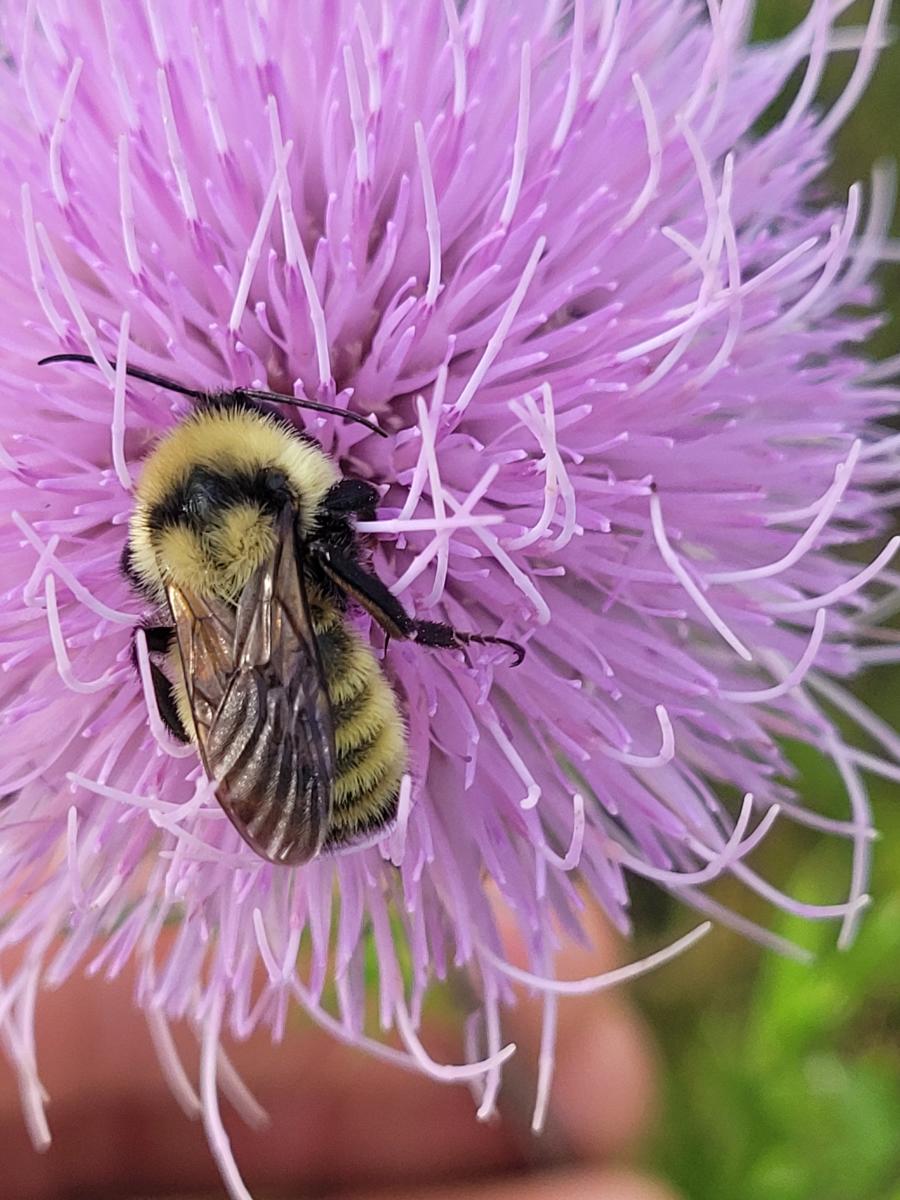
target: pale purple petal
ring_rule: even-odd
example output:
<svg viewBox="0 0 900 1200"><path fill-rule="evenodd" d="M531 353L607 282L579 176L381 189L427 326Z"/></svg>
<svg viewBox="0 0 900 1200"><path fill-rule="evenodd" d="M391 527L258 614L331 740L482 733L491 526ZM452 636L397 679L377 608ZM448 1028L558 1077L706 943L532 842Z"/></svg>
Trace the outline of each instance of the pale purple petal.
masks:
<svg viewBox="0 0 900 1200"><path fill-rule="evenodd" d="M709 8L691 0L577 0L572 8L529 0L307 4L301 25L291 4L90 5L39 0L7 7L0 129L0 202L8 231L1 264L0 483L4 577L0 610L2 946L25 945L24 965L0 987L0 1028L36 1142L46 1141L32 1020L38 988L84 968L114 977L131 960L163 1066L183 1106L203 1114L231 1195L244 1195L218 1115L217 1088L238 1086L219 1055L220 1035L266 1026L279 1037L295 1004L336 1036L446 1081L472 1081L483 1116L492 1111L506 1055L500 1015L514 977L547 991L536 1122L548 1104L557 992L578 989L553 981L558 928L579 929L578 877L620 930L629 929L628 876L645 875L710 915L739 924L701 890L725 871L789 911L840 921L846 942L862 910L872 829L862 772L897 775L900 744L834 681L897 652L879 643L873 623L896 607L887 516L900 445L881 422L898 408L892 368L867 370L856 349L878 322L870 279L891 207L878 176L870 208L857 186L841 204L822 201L830 139L865 85L884 34L887 3L876 0L865 32L836 32L825 0L781 43L748 46L749 1ZM397 827L378 844L287 872L255 859L220 809L195 757L168 738L130 649L131 629L146 613L118 569L134 481L152 441L188 410L183 399L124 378L125 360L197 387L258 384L349 407L378 421L388 440L329 417L304 422L344 471L384 487L380 518L368 524L378 572L416 614L527 642L523 666L484 646L472 661L392 643L383 662L408 714L412 766ZM852 841L850 894L803 906L754 875L745 856L784 819ZM469 1063L435 1064L418 1033L424 995L454 967L466 970L485 1007L468 1028ZM846 822L804 809L778 739L805 740L834 758L849 794ZM370 939L379 957L379 1016L403 1050L363 1035L363 952ZM850 48L857 62L848 87L828 113L815 100L824 57ZM202 1033L202 1076L195 1088L174 1053L167 1022L187 1015ZM505 964L491 891L516 915L529 960L523 972ZM798 66L805 78L784 122L757 137L755 123ZM845 745L830 715L838 706L880 740L884 761ZM65 350L93 355L100 368L36 366L39 357ZM841 551L875 538L870 568ZM164 953L157 936L176 917L179 930Z"/></svg>

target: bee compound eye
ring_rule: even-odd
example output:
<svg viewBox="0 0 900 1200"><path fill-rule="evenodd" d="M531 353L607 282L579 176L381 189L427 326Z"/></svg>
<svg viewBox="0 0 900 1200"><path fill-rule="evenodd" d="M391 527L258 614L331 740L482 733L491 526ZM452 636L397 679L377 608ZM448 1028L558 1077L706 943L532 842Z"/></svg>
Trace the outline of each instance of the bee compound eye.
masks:
<svg viewBox="0 0 900 1200"><path fill-rule="evenodd" d="M186 483L182 496L182 511L188 516L196 520L205 521L223 504L225 488L221 479L212 472L204 468L195 468L191 473Z"/></svg>
<svg viewBox="0 0 900 1200"><path fill-rule="evenodd" d="M259 491L258 496L265 510L277 512L290 503L292 495L287 474L277 467L266 467L260 474L258 478Z"/></svg>
<svg viewBox="0 0 900 1200"><path fill-rule="evenodd" d="M267 467L263 473L263 479L266 487L273 493L280 494L287 492L287 476L281 469L274 467Z"/></svg>

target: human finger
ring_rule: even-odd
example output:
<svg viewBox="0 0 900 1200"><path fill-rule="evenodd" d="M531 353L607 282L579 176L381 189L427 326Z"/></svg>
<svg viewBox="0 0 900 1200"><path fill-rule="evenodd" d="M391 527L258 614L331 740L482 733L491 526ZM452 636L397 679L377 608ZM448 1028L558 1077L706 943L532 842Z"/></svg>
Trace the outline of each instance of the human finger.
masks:
<svg viewBox="0 0 900 1200"><path fill-rule="evenodd" d="M494 1171L522 1159L503 1126L476 1123L467 1089L447 1086L372 1059L296 1021L278 1046L264 1030L230 1050L234 1065L269 1116L267 1126L252 1129L222 1097L222 1115L237 1160L253 1188L274 1188L303 1182L319 1188L450 1177L463 1161L474 1171ZM37 1200L71 1194L100 1195L127 1186L136 1194L148 1195L216 1188L219 1180L201 1121L187 1121L164 1081L142 1016L132 1002L134 980L128 972L113 982L73 977L60 990L42 995L37 1012L38 1065L49 1099L48 1115L53 1141L46 1153L36 1154L26 1134L12 1071L0 1069L0 1139L4 1147L4 1192L23 1200ZM172 1031L188 1077L197 1080L197 1043L187 1030ZM458 1052L442 1030L437 1031L435 1054ZM423 1128L441 1131L439 1137L422 1137Z"/></svg>
<svg viewBox="0 0 900 1200"><path fill-rule="evenodd" d="M265 1031L235 1049L235 1063L273 1117L269 1129L251 1130L222 1105L236 1155L248 1177L271 1187L297 1178L324 1186L355 1186L371 1182L451 1178L463 1162L471 1175L553 1158L551 1143L531 1140L511 1105L506 1106L507 1120L484 1125L475 1121L468 1091L379 1064L307 1029L292 1028L283 1046L273 1046ZM45 1157L38 1159L27 1145L10 1079L0 1077L0 1124L7 1149L4 1157L23 1175L16 1195L54 1196L63 1188L112 1186L126 1166L131 1183L147 1193L169 1187L204 1187L216 1181L202 1129L184 1121L163 1084L142 1019L131 1003L133 982L126 977L111 983L76 978L44 998L37 1012L42 1077L53 1099L50 1114L56 1143ZM586 1005L574 1001L570 1017L564 1004L560 1033L560 1076L554 1104L559 1105L568 1145L561 1157L592 1156L620 1149L635 1124L632 1081L641 1063L641 1036L630 1033L626 1008L605 998ZM613 943L600 927L594 954L568 949L560 963L563 972L594 971L612 965ZM520 1062L534 1056L537 1022L536 1007L526 1005L511 1021L523 1043ZM452 1058L460 1052L446 1023L429 1034L434 1055ZM587 1064L591 1096L619 1092L616 1106L585 1104L578 1089ZM189 1073L196 1075L196 1047L183 1030L176 1036Z"/></svg>
<svg viewBox="0 0 900 1200"><path fill-rule="evenodd" d="M677 1200L675 1193L662 1183L626 1169L593 1167L550 1171L523 1178L517 1176L476 1184L463 1184L437 1188L426 1193L405 1191L381 1191L359 1194L347 1200Z"/></svg>
<svg viewBox="0 0 900 1200"><path fill-rule="evenodd" d="M657 1061L649 1028L628 1000L627 992L619 987L560 998L556 1017L555 1064L543 1138L534 1144L538 1153L557 1162L577 1160L599 1162L629 1154L652 1123L657 1104ZM530 1118L539 1085L537 1073L545 1011L543 998L520 987L519 1002L509 1013L505 1030L520 1049L505 1069L504 1095L507 1112L514 1106L521 1124ZM622 965L627 950L622 939L594 907L581 914L586 937L583 946L565 938L554 964L556 978L569 980L598 977ZM501 915L505 943L513 965L524 966L525 955L514 923L507 913Z"/></svg>

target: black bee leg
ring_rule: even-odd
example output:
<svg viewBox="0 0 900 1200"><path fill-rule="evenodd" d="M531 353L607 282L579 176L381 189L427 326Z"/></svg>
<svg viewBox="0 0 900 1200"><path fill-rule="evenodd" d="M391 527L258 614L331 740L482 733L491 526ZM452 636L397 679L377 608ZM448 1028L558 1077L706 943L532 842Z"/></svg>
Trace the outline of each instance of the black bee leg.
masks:
<svg viewBox="0 0 900 1200"><path fill-rule="evenodd" d="M459 631L444 623L427 621L417 621L408 618L411 631L406 635L419 644L434 648L461 649L467 664L472 665L466 647L471 644L502 645L510 649L514 656L513 666L517 666L524 660L525 648L520 643L497 636Z"/></svg>
<svg viewBox="0 0 900 1200"><path fill-rule="evenodd" d="M172 648L175 638L175 629L170 626L144 626L143 629L148 649L151 654L165 654Z"/></svg>
<svg viewBox="0 0 900 1200"><path fill-rule="evenodd" d="M173 685L161 668L151 661L150 666L151 679L158 710L161 718L168 731L175 739L186 743L190 740L185 730L178 712ZM138 628L143 628L149 654L164 654L168 652L175 636L175 629L164 626L146 626L137 628L133 631L131 651L131 659L135 670L139 671L136 640Z"/></svg>
<svg viewBox="0 0 900 1200"><path fill-rule="evenodd" d="M151 675L157 707L161 718L169 733L178 741L186 743L190 740L179 715L172 683L159 667L151 663Z"/></svg>
<svg viewBox="0 0 900 1200"><path fill-rule="evenodd" d="M333 485L322 499L322 506L329 515L336 516L356 515L365 520L370 520L375 518L379 497L378 489L366 482L350 478L346 478Z"/></svg>
<svg viewBox="0 0 900 1200"><path fill-rule="evenodd" d="M137 634L139 629L143 631L149 654L166 655L174 643L175 635L174 627L147 625L137 626L132 632L131 647L131 661L135 671L139 669L137 650Z"/></svg>
<svg viewBox="0 0 900 1200"><path fill-rule="evenodd" d="M306 553L335 585L346 595L354 599L376 619L389 637L411 640L428 647L443 649L460 649L466 654L465 647L471 644L502 645L510 649L514 656L513 665L520 665L526 650L519 643L500 637L456 630L444 623L416 620L408 615L402 605L377 576L338 549L320 542L313 542L306 545Z"/></svg>

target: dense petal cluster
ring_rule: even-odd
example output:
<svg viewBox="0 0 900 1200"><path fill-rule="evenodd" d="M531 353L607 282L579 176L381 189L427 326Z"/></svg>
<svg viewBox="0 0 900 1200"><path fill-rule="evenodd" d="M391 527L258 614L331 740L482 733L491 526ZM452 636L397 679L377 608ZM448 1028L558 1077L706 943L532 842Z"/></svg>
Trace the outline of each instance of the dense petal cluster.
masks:
<svg viewBox="0 0 900 1200"><path fill-rule="evenodd" d="M205 1118L229 1172L215 1101L218 1038L266 1024L278 1035L293 1004L339 1035L448 1079L470 1079L490 1112L505 1056L499 1015L517 976L545 990L546 1022L539 1109L546 1103L555 1012L554 930L579 927L577 881L627 930L629 873L655 880L706 913L726 917L702 889L726 870L776 903L788 904L744 860L777 820L791 819L852 839L850 896L809 915L840 917L847 937L863 904L870 825L861 773L873 760L842 742L824 705L851 708L897 761L900 743L836 684L867 660L859 629L879 616L870 584L898 547L890 540L867 567L840 551L884 534L898 447L879 423L897 404L853 349L871 329L869 282L890 200L878 179L865 221L858 187L838 206L812 204L834 133L864 87L883 33L887 4L877 0L866 30L834 30L841 3L820 0L784 42L749 45L750 0L708 7L691 0L367 0L305 5L185 2L100 5L38 0L7 12L0 126L0 205L7 234L0 270L0 505L2 512L0 843L1 946L27 946L21 967L0 989L0 1025L37 1140L46 1138L31 1026L37 990L82 967L111 975L137 959L141 1001L166 1061L168 1019L189 1015L202 1031ZM219 809L193 753L170 742L130 655L131 630L146 613L118 569L133 484L148 447L187 410L180 397L124 378L125 361L199 387L263 385L373 414L390 438L329 418L303 421L345 472L382 488L380 519L370 524L376 569L413 612L528 642L523 666L485 647L471 661L392 643L383 662L408 717L412 757L397 827L379 844L286 872L255 859ZM432 1063L416 1032L426 991L456 968L468 972L483 1006L468 1025L469 1064ZM815 814L797 801L779 738L809 741L836 759L850 798L846 821ZM834 49L857 56L844 95L824 114L814 104L823 63ZM373 1041L364 1020L364 952L377 948L380 1023L400 1040ZM504 963L490 890L518 920L530 971ZM803 79L784 117L762 134L756 124L798 66ZM39 357L64 350L93 354L98 367L37 367ZM163 955L156 935L176 917L179 931Z"/></svg>

